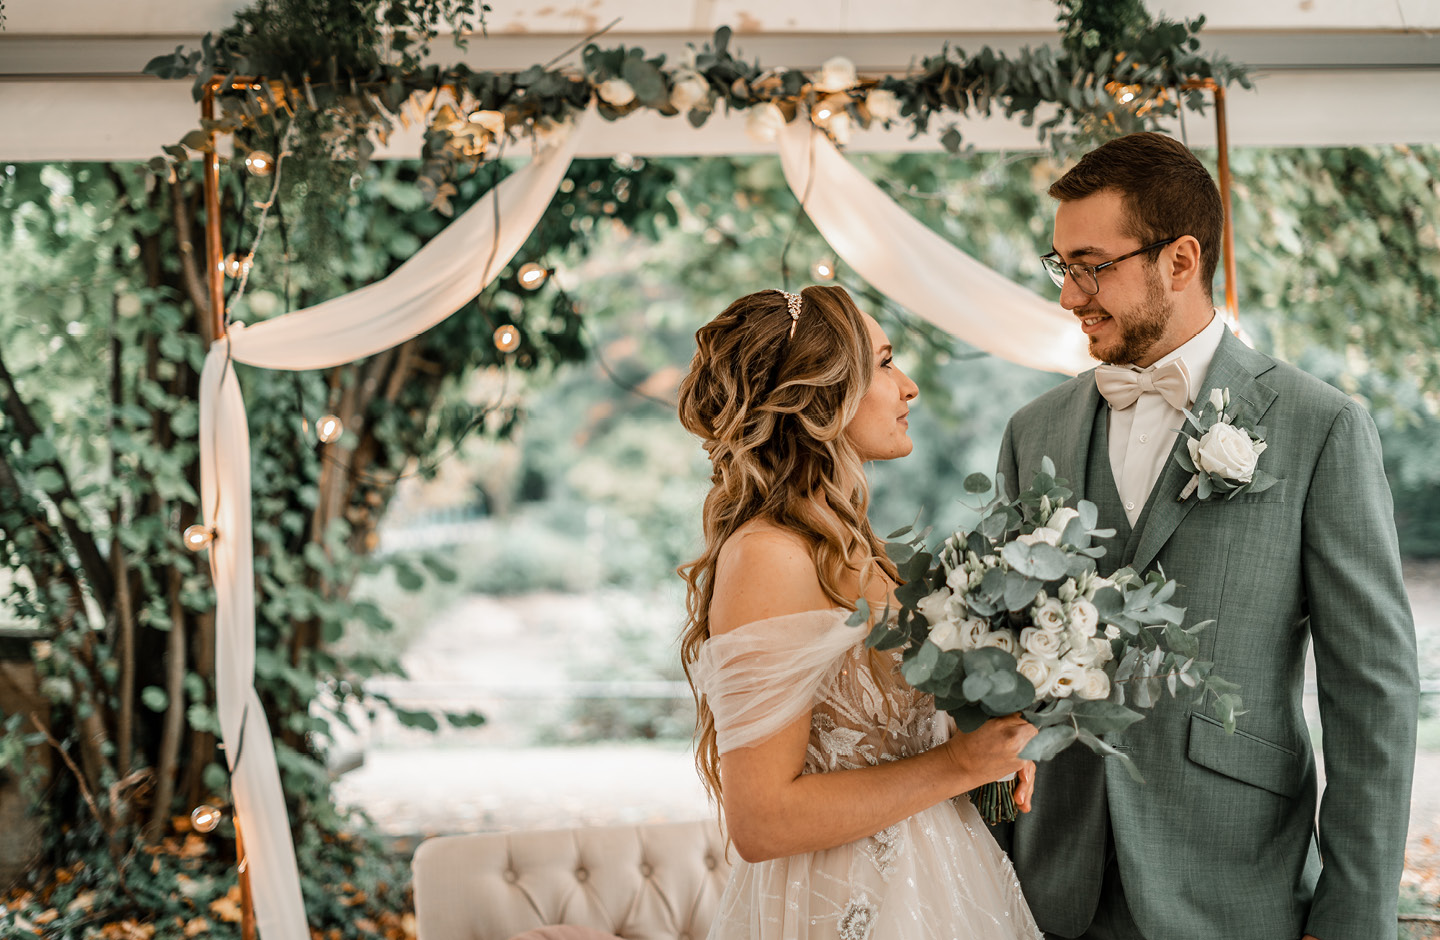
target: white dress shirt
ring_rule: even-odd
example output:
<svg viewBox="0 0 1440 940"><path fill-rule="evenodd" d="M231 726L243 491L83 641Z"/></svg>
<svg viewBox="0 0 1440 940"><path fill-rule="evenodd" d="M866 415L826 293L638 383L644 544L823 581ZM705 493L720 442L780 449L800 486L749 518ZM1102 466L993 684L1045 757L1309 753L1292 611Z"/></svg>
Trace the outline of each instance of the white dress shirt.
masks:
<svg viewBox="0 0 1440 940"><path fill-rule="evenodd" d="M1123 410L1109 409L1109 454L1115 482L1129 522L1134 526L1171 453L1178 431L1185 423L1183 412L1171 406L1157 391L1142 392L1135 405ZM1189 395L1192 412L1196 393L1201 389L1225 329L1224 319L1216 313L1206 327L1182 346L1158 360L1151 369L1181 358L1188 372L1190 385Z"/></svg>

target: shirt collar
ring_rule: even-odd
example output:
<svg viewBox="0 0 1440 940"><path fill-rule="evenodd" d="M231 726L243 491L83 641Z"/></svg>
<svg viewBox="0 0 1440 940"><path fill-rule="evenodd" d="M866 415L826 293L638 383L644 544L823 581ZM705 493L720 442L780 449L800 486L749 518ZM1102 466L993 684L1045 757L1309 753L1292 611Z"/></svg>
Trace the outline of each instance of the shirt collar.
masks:
<svg viewBox="0 0 1440 940"><path fill-rule="evenodd" d="M1158 367L1177 359L1183 359L1190 379L1190 398L1192 405L1210 368L1211 363L1223 337L1225 326L1224 318L1215 311L1206 327L1180 347L1158 360L1154 365Z"/></svg>

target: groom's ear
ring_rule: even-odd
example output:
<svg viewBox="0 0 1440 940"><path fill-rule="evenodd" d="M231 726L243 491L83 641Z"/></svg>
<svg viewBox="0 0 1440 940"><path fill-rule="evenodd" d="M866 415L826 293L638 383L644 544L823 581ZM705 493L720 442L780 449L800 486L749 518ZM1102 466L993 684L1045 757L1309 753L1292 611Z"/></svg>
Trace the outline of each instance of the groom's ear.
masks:
<svg viewBox="0 0 1440 940"><path fill-rule="evenodd" d="M1200 244L1196 238L1188 234L1177 239L1162 255L1160 261L1169 277L1170 289L1177 293L1183 293L1199 280L1202 256Z"/></svg>

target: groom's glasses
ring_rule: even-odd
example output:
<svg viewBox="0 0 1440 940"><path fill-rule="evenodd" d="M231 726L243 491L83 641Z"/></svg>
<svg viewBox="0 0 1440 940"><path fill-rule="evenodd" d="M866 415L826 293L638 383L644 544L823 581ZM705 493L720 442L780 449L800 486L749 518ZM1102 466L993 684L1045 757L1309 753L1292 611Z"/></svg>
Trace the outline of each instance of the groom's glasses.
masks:
<svg viewBox="0 0 1440 940"><path fill-rule="evenodd" d="M1066 276L1070 276L1085 293L1092 296L1099 293L1098 272L1127 259L1167 245L1177 240L1181 236L1175 236L1140 248L1112 260L1096 265L1081 262L1067 263L1063 262L1055 251L1043 256L1039 259L1055 285L1063 289Z"/></svg>

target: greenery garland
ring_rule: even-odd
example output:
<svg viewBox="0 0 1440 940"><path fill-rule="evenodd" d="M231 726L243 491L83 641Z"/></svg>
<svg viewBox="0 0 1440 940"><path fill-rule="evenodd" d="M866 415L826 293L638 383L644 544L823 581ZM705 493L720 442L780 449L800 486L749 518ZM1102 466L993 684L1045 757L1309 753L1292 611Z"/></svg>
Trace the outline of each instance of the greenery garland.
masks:
<svg viewBox="0 0 1440 940"><path fill-rule="evenodd" d="M1058 0L1061 47L1025 48L1013 56L984 47L972 56L947 45L905 75L862 79L848 59L833 57L815 74L747 61L733 53L728 26L677 64L636 47L585 45L579 69L538 64L514 73L422 64L442 22L459 33L489 10L469 0L366 0L259 0L223 32L206 35L199 50L178 49L150 61L145 72L165 78L192 78L197 102L211 81L218 81L219 120L203 122L152 164L158 172L206 146L210 130L234 132L242 152L279 140L292 120L302 127L295 150L363 164L399 124L421 123L426 128L420 184L434 207L446 212L459 170L471 170L507 141L547 135L593 103L604 119L615 120L642 110L685 118L699 128L719 109L747 112L747 130L756 138L771 139L782 124L808 118L843 146L853 126L908 124L914 135L926 134L936 118L947 119L940 140L952 154L964 144L956 118L1001 112L1037 129L1039 140L1059 153L1102 138L1153 127L1183 107L1203 111L1205 100L1195 83L1251 87L1245 67L1199 51L1204 18L1181 22L1152 18L1140 0Z"/></svg>

